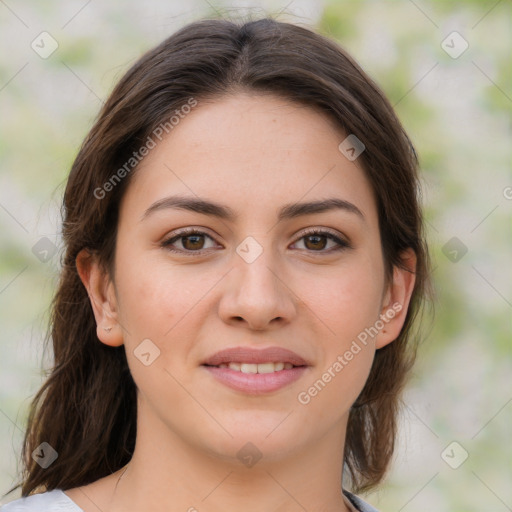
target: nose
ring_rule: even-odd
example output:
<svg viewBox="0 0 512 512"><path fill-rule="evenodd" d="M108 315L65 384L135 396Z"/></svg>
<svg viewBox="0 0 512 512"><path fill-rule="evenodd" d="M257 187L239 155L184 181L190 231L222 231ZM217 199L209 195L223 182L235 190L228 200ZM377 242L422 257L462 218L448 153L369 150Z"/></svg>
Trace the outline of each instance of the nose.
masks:
<svg viewBox="0 0 512 512"><path fill-rule="evenodd" d="M224 322L234 325L244 324L248 328L252 330L266 330L276 328L291 322L296 313L298 299L293 292L288 277L272 256L270 250L265 250L258 258L250 263L246 262L236 254L234 255L235 267L224 279L224 288L219 307L219 315Z"/></svg>

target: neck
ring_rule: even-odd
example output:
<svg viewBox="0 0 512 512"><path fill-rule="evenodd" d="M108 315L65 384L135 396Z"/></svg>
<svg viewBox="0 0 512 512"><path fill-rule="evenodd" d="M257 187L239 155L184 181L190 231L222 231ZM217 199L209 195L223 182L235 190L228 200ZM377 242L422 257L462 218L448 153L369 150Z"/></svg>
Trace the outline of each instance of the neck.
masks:
<svg viewBox="0 0 512 512"><path fill-rule="evenodd" d="M301 509L310 512L349 512L341 490L344 426L338 426L307 446L295 448L287 453L265 449L272 444L268 439L260 441L257 448L245 447L246 454L251 456L261 449L262 457L252 466L250 460L242 456L222 457L214 453L208 453L200 447L184 443L182 438L156 419L139 417L136 447L130 463L115 475L106 509L115 512L183 510L189 512L219 512L227 510L243 510L247 512L266 512L270 510L282 512L294 512ZM241 447L246 445L247 440L233 443Z"/></svg>

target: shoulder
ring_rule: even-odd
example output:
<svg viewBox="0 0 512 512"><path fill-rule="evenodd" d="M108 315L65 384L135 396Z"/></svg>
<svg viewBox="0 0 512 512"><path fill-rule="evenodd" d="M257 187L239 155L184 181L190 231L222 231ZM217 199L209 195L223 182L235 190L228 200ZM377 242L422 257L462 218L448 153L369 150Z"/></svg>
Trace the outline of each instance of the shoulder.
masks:
<svg viewBox="0 0 512 512"><path fill-rule="evenodd" d="M17 499L0 507L0 512L83 512L61 489L55 489L54 490L28 496Z"/></svg>
<svg viewBox="0 0 512 512"><path fill-rule="evenodd" d="M343 490L344 495L346 496L351 503L356 509L357 511L362 512L379 512L374 507L366 502L358 496L351 493L349 491Z"/></svg>

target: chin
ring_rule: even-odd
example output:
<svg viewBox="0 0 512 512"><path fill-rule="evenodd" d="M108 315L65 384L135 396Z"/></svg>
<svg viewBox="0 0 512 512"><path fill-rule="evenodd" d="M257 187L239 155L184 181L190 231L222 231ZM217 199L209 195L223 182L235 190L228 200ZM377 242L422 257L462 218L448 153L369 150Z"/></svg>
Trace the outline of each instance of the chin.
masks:
<svg viewBox="0 0 512 512"><path fill-rule="evenodd" d="M224 426L231 436L221 429L214 429L199 435L205 449L215 456L228 461L235 457L241 461L246 456L259 457L263 455L266 459L279 457L295 449L309 437L303 426L296 424L298 418L293 418L293 413L286 419L290 411L285 411L266 413L260 411L256 413L245 412L236 418L224 418L216 416L219 422Z"/></svg>

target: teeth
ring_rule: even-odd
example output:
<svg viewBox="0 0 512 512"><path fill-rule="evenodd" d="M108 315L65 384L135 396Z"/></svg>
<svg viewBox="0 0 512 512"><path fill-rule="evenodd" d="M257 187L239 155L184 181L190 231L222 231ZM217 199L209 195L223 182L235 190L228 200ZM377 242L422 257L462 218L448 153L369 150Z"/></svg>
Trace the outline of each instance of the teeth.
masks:
<svg viewBox="0 0 512 512"><path fill-rule="evenodd" d="M257 372L261 374L262 373L272 373L275 371L275 367L274 363L263 363L257 365Z"/></svg>
<svg viewBox="0 0 512 512"><path fill-rule="evenodd" d="M248 364L242 363L241 366L240 371L243 373L251 373L253 374L258 373L258 364Z"/></svg>
<svg viewBox="0 0 512 512"><path fill-rule="evenodd" d="M256 364L248 363L230 362L229 364L225 363L219 365L219 368L228 368L232 370L237 371L244 373L253 373L251 374L259 373L259 374L276 372L285 369L285 370L293 368L293 364L289 363L278 362L274 363L266 363Z"/></svg>

